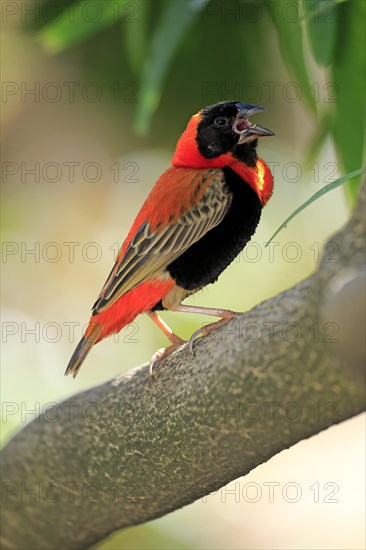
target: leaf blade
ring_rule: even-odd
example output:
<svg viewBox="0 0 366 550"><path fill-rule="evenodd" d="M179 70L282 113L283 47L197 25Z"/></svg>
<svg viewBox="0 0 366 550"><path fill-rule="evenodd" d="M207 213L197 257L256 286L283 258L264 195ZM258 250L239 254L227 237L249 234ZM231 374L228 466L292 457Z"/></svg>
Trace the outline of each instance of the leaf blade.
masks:
<svg viewBox="0 0 366 550"><path fill-rule="evenodd" d="M92 36L101 30L115 23L121 15L121 10L128 0L118 0L118 12L116 12L116 4L111 0L104 0L95 1L92 6L88 0L80 0L73 8L72 12L66 9L58 20L45 26L38 34L42 46L50 53L56 54ZM88 11L91 7L95 8L94 12Z"/></svg>
<svg viewBox="0 0 366 550"><path fill-rule="evenodd" d="M136 76L140 76L142 71L147 53L147 33L149 14L150 16L151 3L144 0L134 0L134 5L138 7L138 18L133 24L128 20L122 20L122 35L126 56L130 69Z"/></svg>
<svg viewBox="0 0 366 550"><path fill-rule="evenodd" d="M285 17L283 11L275 4L271 7L270 3L267 4L270 14L272 20L276 29L281 53L284 60L290 71L294 76L309 106L313 112L316 112L316 108L313 95L311 89L308 67L304 56L302 20L296 16L300 12L301 4L297 2L298 10L295 14L294 18ZM288 5L292 4L295 6L295 1Z"/></svg>
<svg viewBox="0 0 366 550"><path fill-rule="evenodd" d="M140 89L140 101L137 109L135 121L135 129L140 134L145 134L150 124L151 119L158 106L161 98L162 92L161 86L163 82L170 64L176 52L178 46L185 33L192 23L199 10L205 6L209 0L186 0L184 1L172 2L168 4L163 12L154 34L150 48L150 55L146 61L145 68Z"/></svg>
<svg viewBox="0 0 366 550"><path fill-rule="evenodd" d="M332 80L337 84L336 95L335 113L332 130L332 134L339 161L342 171L349 172L363 164L364 156L365 132L363 119L365 90L364 67L366 62L365 57L365 32L363 24L366 14L366 2L344 2L338 6L341 23L338 27L336 50L336 61L332 68ZM346 191L352 205L354 203L360 183L362 178L358 178L346 185Z"/></svg>
<svg viewBox="0 0 366 550"><path fill-rule="evenodd" d="M308 35L314 57L319 66L329 66L333 60L335 47L337 25L339 16L337 9L337 4L333 2L330 4L328 0L303 0L304 11L307 15L306 18Z"/></svg>
<svg viewBox="0 0 366 550"><path fill-rule="evenodd" d="M326 185L319 190L315 193L306 201L301 205L289 216L285 220L279 227L271 237L265 244L266 248L282 229L286 227L289 222L293 219L302 211L308 206L321 197L339 186L344 184L353 178L358 176L366 171L366 167L363 167L348 174Z"/></svg>

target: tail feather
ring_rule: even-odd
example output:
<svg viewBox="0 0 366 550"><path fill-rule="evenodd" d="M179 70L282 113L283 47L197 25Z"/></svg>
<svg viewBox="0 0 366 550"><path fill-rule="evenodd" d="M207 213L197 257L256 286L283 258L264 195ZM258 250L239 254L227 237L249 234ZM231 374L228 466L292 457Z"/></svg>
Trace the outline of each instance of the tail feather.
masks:
<svg viewBox="0 0 366 550"><path fill-rule="evenodd" d="M87 337L84 335L78 344L70 360L65 372L65 376L71 374L73 375L73 378L75 378L85 359L87 355L93 346L96 342L95 338L89 336Z"/></svg>

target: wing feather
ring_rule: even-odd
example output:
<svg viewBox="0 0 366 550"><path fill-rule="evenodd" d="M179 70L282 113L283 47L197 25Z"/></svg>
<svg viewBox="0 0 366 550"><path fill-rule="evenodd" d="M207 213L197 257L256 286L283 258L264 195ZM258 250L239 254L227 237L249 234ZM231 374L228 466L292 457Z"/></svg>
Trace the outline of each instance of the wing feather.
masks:
<svg viewBox="0 0 366 550"><path fill-rule="evenodd" d="M149 222L145 221L140 225L122 257L117 259L116 263L102 290L93 310L94 314L103 311L111 305L121 296L145 280L153 277L163 270L186 250L222 221L231 203L232 196L225 182L223 172L219 170L208 170L205 175L209 178L207 187L200 200L183 215L177 218L160 230L152 231ZM187 181L188 185L193 182Z"/></svg>

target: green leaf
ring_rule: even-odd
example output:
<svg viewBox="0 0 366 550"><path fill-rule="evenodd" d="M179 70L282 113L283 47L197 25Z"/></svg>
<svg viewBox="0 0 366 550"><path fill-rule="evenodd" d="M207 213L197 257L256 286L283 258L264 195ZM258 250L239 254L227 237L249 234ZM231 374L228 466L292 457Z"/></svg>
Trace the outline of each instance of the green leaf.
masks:
<svg viewBox="0 0 366 550"><path fill-rule="evenodd" d="M338 5L345 2L354 1L352 0L303 0L304 3L308 2L318 2L318 5L315 6L315 15L320 16L331 11L334 5ZM304 15L299 19L304 20L310 20L314 15L314 11L309 11L304 8Z"/></svg>
<svg viewBox="0 0 366 550"><path fill-rule="evenodd" d="M271 4L270 2L265 4L269 8L270 15L276 28L281 52L282 56L290 71L294 76L298 84L301 88L303 95L311 109L315 112L316 110L314 99L311 89L307 65L305 60L304 51L302 22L298 15L301 11L301 5L298 0L298 4L297 9L291 10L296 7L297 2L275 3Z"/></svg>
<svg viewBox="0 0 366 550"><path fill-rule="evenodd" d="M58 53L69 47L82 41L97 33L103 29L113 24L122 18L128 16L127 10L124 10L125 6L129 0L98 0L91 2L88 0L81 0L71 9L65 9L60 18L55 22L47 25L39 32L39 36L41 43L46 50L52 53Z"/></svg>
<svg viewBox="0 0 366 550"><path fill-rule="evenodd" d="M162 86L169 66L184 35L192 24L199 12L207 4L208 0L180 0L167 3L155 30L150 48L150 53L145 65L140 91L140 99L136 115L135 126L138 133L144 134L149 127L151 119L159 104L162 93Z"/></svg>
<svg viewBox="0 0 366 550"><path fill-rule="evenodd" d="M152 6L151 2L144 0L134 0L135 10L137 7L137 14L136 21L131 21L127 18L122 21L122 33L126 54L130 69L136 76L140 76L143 68L147 53L147 31L150 9Z"/></svg>
<svg viewBox="0 0 366 550"><path fill-rule="evenodd" d="M335 47L336 36L338 17L337 4L328 0L303 0L303 6L306 17L307 26L310 42L315 59L320 66L329 66L333 60Z"/></svg>
<svg viewBox="0 0 366 550"><path fill-rule="evenodd" d="M362 0L355 0L338 5L339 21L337 36L335 62L332 68L332 79L336 86L336 93L335 114L333 126L333 137L341 169L344 172L349 172L363 164L365 140L364 115L365 83L365 31L364 24L366 12L366 2ZM362 178L358 178L346 185L346 192L351 203L353 206Z"/></svg>
<svg viewBox="0 0 366 550"><path fill-rule="evenodd" d="M318 156L323 146L331 131L332 125L332 118L331 113L328 111L320 114L319 119L316 130L309 147L305 160L304 165L308 165L314 163Z"/></svg>
<svg viewBox="0 0 366 550"><path fill-rule="evenodd" d="M267 247L275 237L283 228L287 227L287 224L293 219L302 211L308 206L321 197L336 188L345 183L366 171L366 167L363 167L340 178L326 185L314 194L291 214L279 227L265 245Z"/></svg>

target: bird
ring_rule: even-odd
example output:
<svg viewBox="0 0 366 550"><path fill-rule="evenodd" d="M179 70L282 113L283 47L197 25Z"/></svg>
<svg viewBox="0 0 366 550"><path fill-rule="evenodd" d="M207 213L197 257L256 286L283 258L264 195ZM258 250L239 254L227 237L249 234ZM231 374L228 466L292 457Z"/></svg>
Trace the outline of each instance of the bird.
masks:
<svg viewBox="0 0 366 550"><path fill-rule="evenodd" d="M65 375L71 374L75 377L91 348L106 337L118 332L142 313L146 313L168 338L171 345L157 351L150 360L150 374L154 365L185 342L169 328L157 312L163 310L204 314L221 318L193 333L190 344L201 334L205 335L238 314L230 310L195 306L183 304L184 299L216 281L220 275L243 249L255 232L263 209L273 192L273 176L265 162L257 156L258 138L275 135L272 131L249 121L249 117L266 110L260 106L233 101L224 101L203 108L193 115L177 143L170 167L160 176L138 213L120 249L113 267L93 307L89 323L68 364Z"/></svg>

